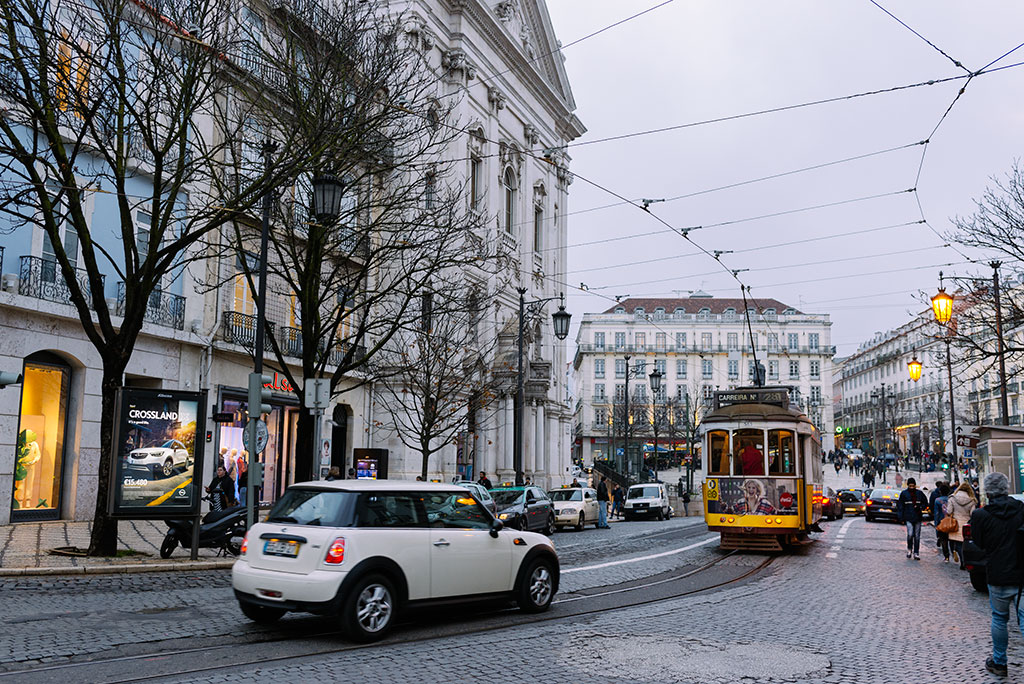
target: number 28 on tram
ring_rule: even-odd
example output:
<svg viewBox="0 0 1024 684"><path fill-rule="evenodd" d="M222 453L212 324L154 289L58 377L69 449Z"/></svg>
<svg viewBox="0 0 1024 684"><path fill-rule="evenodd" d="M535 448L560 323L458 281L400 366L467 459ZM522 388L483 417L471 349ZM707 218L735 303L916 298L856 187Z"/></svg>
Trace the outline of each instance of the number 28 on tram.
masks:
<svg viewBox="0 0 1024 684"><path fill-rule="evenodd" d="M721 532L721 547L769 550L780 550L782 545L803 542L821 516L822 475L820 438L818 432L805 415L788 405L788 388L741 389L715 393L715 408L703 417L701 423L703 462L705 477L703 493L705 520L709 530Z"/></svg>

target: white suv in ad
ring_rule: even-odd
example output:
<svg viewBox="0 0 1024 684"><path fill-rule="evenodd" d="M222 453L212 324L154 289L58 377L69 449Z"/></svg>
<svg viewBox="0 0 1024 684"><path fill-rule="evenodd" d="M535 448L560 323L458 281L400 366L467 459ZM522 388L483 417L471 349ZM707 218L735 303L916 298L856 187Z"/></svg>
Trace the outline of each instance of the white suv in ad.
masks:
<svg viewBox="0 0 1024 684"><path fill-rule="evenodd" d="M655 517L659 520L664 520L672 517L672 511L664 484L660 483L633 484L627 491L624 506L624 518L629 521L639 517Z"/></svg>
<svg viewBox="0 0 1024 684"><path fill-rule="evenodd" d="M454 485L380 480L342 480L300 483L290 486L265 520L249 529L232 573L233 588L243 614L258 623L272 623L291 610L337 616L352 639L367 642L382 638L392 627L398 614L408 606L466 600L508 598L526 612L546 611L559 586L559 562L551 541L542 534L507 529L465 489Z"/></svg>

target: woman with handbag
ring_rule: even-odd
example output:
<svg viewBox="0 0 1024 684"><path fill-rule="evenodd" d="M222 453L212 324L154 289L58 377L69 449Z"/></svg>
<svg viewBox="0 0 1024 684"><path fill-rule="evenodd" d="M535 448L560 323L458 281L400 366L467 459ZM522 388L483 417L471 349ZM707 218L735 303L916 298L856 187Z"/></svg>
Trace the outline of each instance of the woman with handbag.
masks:
<svg viewBox="0 0 1024 684"><path fill-rule="evenodd" d="M937 491L938 495L935 499L932 506L933 514L933 523L935 527L939 547L942 551L945 563L949 563L950 556L949 535L950 530L956 526L956 520L944 514L944 507L948 501L950 490L948 485L944 482L940 482L937 487Z"/></svg>
<svg viewBox="0 0 1024 684"><path fill-rule="evenodd" d="M963 536L962 527L970 521L971 514L977 506L977 499L973 489L969 483L964 481L959 486L947 502L945 514L955 520L957 524L957 528L949 533L949 539L951 543L953 559L960 564L961 570L963 566Z"/></svg>

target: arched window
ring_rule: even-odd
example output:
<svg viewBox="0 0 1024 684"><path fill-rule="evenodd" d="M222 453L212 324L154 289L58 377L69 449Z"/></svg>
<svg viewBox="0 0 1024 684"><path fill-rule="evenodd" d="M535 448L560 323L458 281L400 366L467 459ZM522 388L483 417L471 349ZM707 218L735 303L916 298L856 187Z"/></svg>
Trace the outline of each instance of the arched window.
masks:
<svg viewBox="0 0 1024 684"><path fill-rule="evenodd" d="M686 313L685 308L681 307L676 307L674 311L675 314L680 315L684 314Z"/></svg>
<svg viewBox="0 0 1024 684"><path fill-rule="evenodd" d="M515 209L517 197L517 183L515 174L512 168L507 168L503 177L505 196L505 203L504 212L505 216L504 227L507 233L513 234L515 222Z"/></svg>
<svg viewBox="0 0 1024 684"><path fill-rule="evenodd" d="M646 312L645 311L643 307L636 307L634 311L635 315L642 315Z"/></svg>
<svg viewBox="0 0 1024 684"><path fill-rule="evenodd" d="M624 307L616 307L614 313L618 314L622 314L626 312L625 311Z"/></svg>

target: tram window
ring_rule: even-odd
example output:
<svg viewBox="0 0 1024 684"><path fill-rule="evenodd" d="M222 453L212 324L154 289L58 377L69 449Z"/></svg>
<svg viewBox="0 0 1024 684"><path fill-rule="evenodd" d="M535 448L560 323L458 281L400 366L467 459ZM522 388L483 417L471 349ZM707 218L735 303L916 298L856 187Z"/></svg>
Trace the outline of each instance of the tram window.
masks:
<svg viewBox="0 0 1024 684"><path fill-rule="evenodd" d="M733 442L735 471L735 475L752 476L764 476L765 472L764 453L764 431L757 429L741 429L733 432Z"/></svg>
<svg viewBox="0 0 1024 684"><path fill-rule="evenodd" d="M708 441L709 473L713 475L730 475L729 460L729 433L726 431L710 431L708 437Z"/></svg>
<svg viewBox="0 0 1024 684"><path fill-rule="evenodd" d="M795 475L796 471L795 437L793 432L788 430L768 430L768 446L769 474L774 476Z"/></svg>

